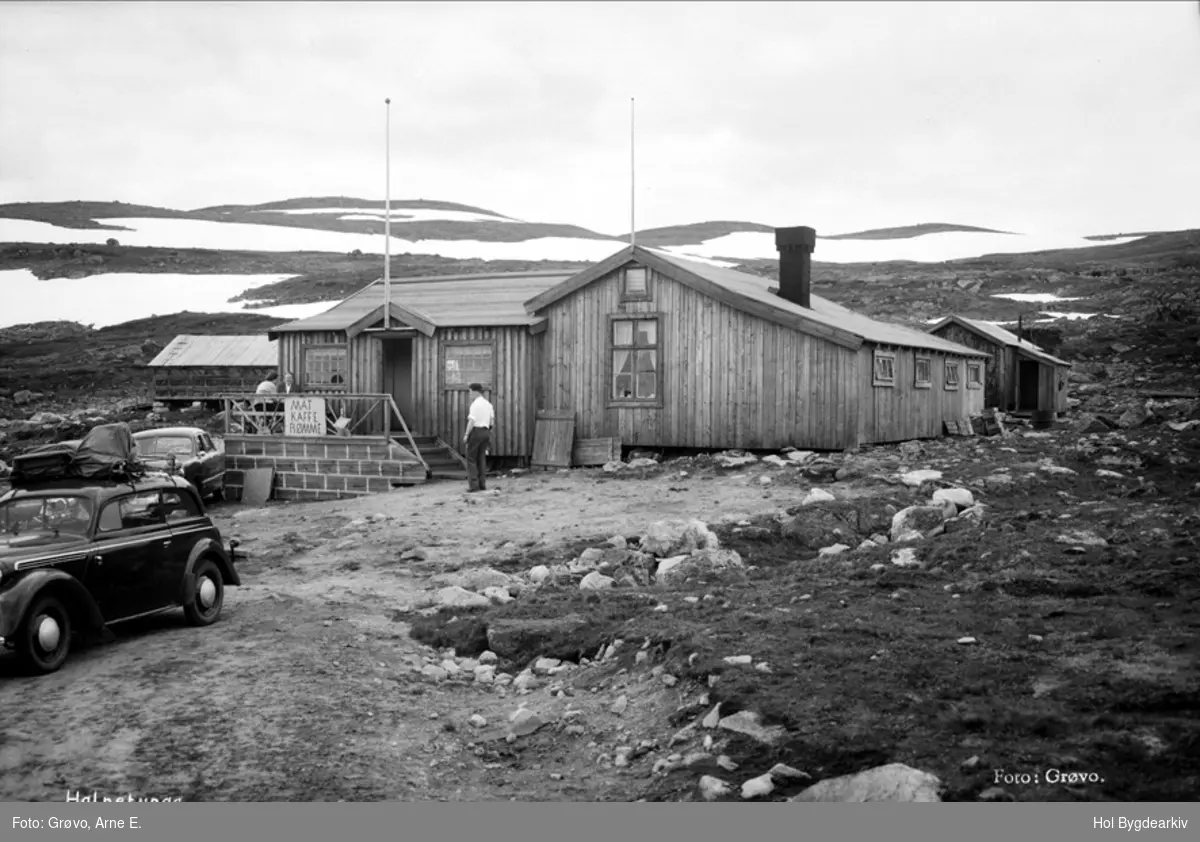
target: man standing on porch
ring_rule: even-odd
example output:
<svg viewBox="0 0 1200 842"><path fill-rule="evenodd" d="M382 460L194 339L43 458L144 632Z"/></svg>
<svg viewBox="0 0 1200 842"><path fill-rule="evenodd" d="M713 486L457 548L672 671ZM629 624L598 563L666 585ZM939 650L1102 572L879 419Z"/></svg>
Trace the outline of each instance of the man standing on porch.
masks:
<svg viewBox="0 0 1200 842"><path fill-rule="evenodd" d="M491 437L491 430L494 425L494 410L492 405L483 395L483 386L478 383L472 383L469 388L472 401L469 408L467 424L464 440L466 447L466 454L468 481L468 491L473 492L486 490L487 461L486 456Z"/></svg>

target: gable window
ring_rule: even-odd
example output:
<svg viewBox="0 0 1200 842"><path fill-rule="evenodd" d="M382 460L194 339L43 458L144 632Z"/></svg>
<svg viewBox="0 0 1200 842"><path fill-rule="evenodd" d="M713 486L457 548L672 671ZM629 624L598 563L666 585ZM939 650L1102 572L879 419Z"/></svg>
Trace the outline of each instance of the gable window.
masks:
<svg viewBox="0 0 1200 842"><path fill-rule="evenodd" d="M346 346L318 346L305 348L303 362L305 388L317 391L326 391L345 390L348 378L348 356Z"/></svg>
<svg viewBox="0 0 1200 842"><path fill-rule="evenodd" d="M895 353L875 350L874 354L873 385L891 387L895 386L895 373L896 357Z"/></svg>
<svg viewBox="0 0 1200 842"><path fill-rule="evenodd" d="M614 319L611 323L611 359L612 383L611 400L621 402L657 401L659 392L660 350L658 339L658 318L639 319Z"/></svg>
<svg viewBox="0 0 1200 842"><path fill-rule="evenodd" d="M494 362L493 345L489 342L479 343L467 342L455 344L446 343L443 347L444 354L443 373L444 388L452 390L468 389L471 383L480 383L486 391L494 387Z"/></svg>
<svg viewBox="0 0 1200 842"><path fill-rule="evenodd" d="M978 389L982 388L983 382L983 363L976 361L967 361L967 387L970 389Z"/></svg>
<svg viewBox="0 0 1200 842"><path fill-rule="evenodd" d="M945 390L957 390L959 387L959 363L956 361L946 361L945 366Z"/></svg>
<svg viewBox="0 0 1200 842"><path fill-rule="evenodd" d="M928 357L916 356L915 361L914 388L931 388L932 378L932 360Z"/></svg>
<svg viewBox="0 0 1200 842"><path fill-rule="evenodd" d="M622 275L622 300L641 300L650 298L649 287L649 273L647 267L632 265L624 268Z"/></svg>

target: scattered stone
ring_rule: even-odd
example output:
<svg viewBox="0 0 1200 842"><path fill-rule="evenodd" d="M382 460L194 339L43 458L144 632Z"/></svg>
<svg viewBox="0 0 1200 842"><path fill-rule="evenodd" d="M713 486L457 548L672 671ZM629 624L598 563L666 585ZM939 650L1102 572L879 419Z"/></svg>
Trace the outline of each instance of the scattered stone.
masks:
<svg viewBox="0 0 1200 842"><path fill-rule="evenodd" d="M709 530L707 525L701 521L693 519L686 521L660 521L653 524L642 538L640 544L641 550L661 558L689 554L701 549L719 549L719 542L716 535Z"/></svg>
<svg viewBox="0 0 1200 842"><path fill-rule="evenodd" d="M941 479L942 477L942 472L935 470L916 470L904 473L900 475L900 479L903 484L912 487L918 487L924 483Z"/></svg>
<svg viewBox="0 0 1200 842"><path fill-rule="evenodd" d="M436 665L428 664L423 667L421 671L424 676L435 681L441 681L446 679L449 674L446 670Z"/></svg>
<svg viewBox="0 0 1200 842"><path fill-rule="evenodd" d="M607 539L606 543L613 548L624 550L628 548L628 543L625 537L617 535L614 535Z"/></svg>
<svg viewBox="0 0 1200 842"><path fill-rule="evenodd" d="M800 503L801 506L808 506L816 503L836 501L836 497L832 494L821 489L812 489Z"/></svg>
<svg viewBox="0 0 1200 842"><path fill-rule="evenodd" d="M959 510L967 509L975 505L974 496L968 489L957 488L945 488L936 490L932 496L933 501L940 503L944 501L952 503Z"/></svg>
<svg viewBox="0 0 1200 842"><path fill-rule="evenodd" d="M1123 474L1113 471L1105 469L1100 469L1095 472L1096 477L1106 478L1121 479L1125 478Z"/></svg>
<svg viewBox="0 0 1200 842"><path fill-rule="evenodd" d="M785 764L778 763L769 770L768 774L775 780L784 781L804 780L811 779L811 775L803 771L794 768Z"/></svg>
<svg viewBox="0 0 1200 842"><path fill-rule="evenodd" d="M763 726L759 714L749 711L742 711L720 719L718 725L721 729L742 734L767 745L775 745L786 737L786 730L781 726Z"/></svg>
<svg viewBox="0 0 1200 842"><path fill-rule="evenodd" d="M763 457L763 462L777 467L786 467L791 463L782 457L773 454Z"/></svg>
<svg viewBox="0 0 1200 842"><path fill-rule="evenodd" d="M485 665L481 664L473 669L474 681L481 684L492 684L496 682L496 674L495 667L491 665Z"/></svg>
<svg viewBox="0 0 1200 842"><path fill-rule="evenodd" d="M899 763L874 768L860 773L820 781L792 798L791 802L873 802L877 801L914 802L941 802L939 791L942 782L935 776Z"/></svg>
<svg viewBox="0 0 1200 842"><path fill-rule="evenodd" d="M815 457L815 453L811 451L791 450L786 452L787 459L793 462L802 463L810 460Z"/></svg>
<svg viewBox="0 0 1200 842"><path fill-rule="evenodd" d="M606 576L596 571L592 571L582 578L579 586L580 590L589 591L596 591L610 589L615 586L615 581L612 577Z"/></svg>
<svg viewBox="0 0 1200 842"><path fill-rule="evenodd" d="M716 575L740 577L744 573L745 565L740 555L735 551L710 547L694 551L664 567L664 562L660 562L655 573L655 583L668 586L682 583L692 577Z"/></svg>
<svg viewBox="0 0 1200 842"><path fill-rule="evenodd" d="M629 701L627 695L623 694L622 693L612 705L610 709L613 714L617 715L621 715L624 713L628 706Z"/></svg>
<svg viewBox="0 0 1200 842"><path fill-rule="evenodd" d="M981 802L1015 802L1017 799L1012 795L1002 788L997 786L993 786L984 790L977 796L977 800Z"/></svg>
<svg viewBox="0 0 1200 842"><path fill-rule="evenodd" d="M731 665L748 665L752 663L752 656L748 655L737 655L735 656L727 656L723 658L724 662Z"/></svg>
<svg viewBox="0 0 1200 842"><path fill-rule="evenodd" d="M739 764L734 761L727 755L723 754L717 757L716 764L725 771L735 771L739 768Z"/></svg>
<svg viewBox="0 0 1200 842"><path fill-rule="evenodd" d="M501 605L513 601L513 598L507 588L497 586L485 587L482 595L487 598L493 603Z"/></svg>
<svg viewBox="0 0 1200 842"><path fill-rule="evenodd" d="M709 729L714 729L718 727L721 719L720 714L721 704L717 703L713 708L704 718L701 723L702 727Z"/></svg>
<svg viewBox="0 0 1200 842"><path fill-rule="evenodd" d="M1084 530L1077 530L1058 535L1055 539L1056 543L1074 546L1093 547L1108 547L1108 541L1092 532Z"/></svg>
<svg viewBox="0 0 1200 842"><path fill-rule="evenodd" d="M972 645L977 643L977 639L973 637L968 636L959 638L956 642L961 645Z"/></svg>
<svg viewBox="0 0 1200 842"><path fill-rule="evenodd" d="M964 771L969 772L974 771L982 765L982 760L977 754L965 760L960 764L960 768Z"/></svg>
<svg viewBox="0 0 1200 842"><path fill-rule="evenodd" d="M547 724L537 713L526 708L520 708L510 716L509 733L519 737L531 735Z"/></svg>
<svg viewBox="0 0 1200 842"><path fill-rule="evenodd" d="M456 585L443 588L438 591L437 598L438 604L449 607L481 607L491 605L491 600L487 597Z"/></svg>
<svg viewBox="0 0 1200 842"><path fill-rule="evenodd" d="M819 556L832 556L841 554L851 549L848 545L839 543L820 549L818 553Z"/></svg>
<svg viewBox="0 0 1200 842"><path fill-rule="evenodd" d="M477 659L480 665L485 665L496 664L499 659L495 652L488 650L486 650L480 654Z"/></svg>
<svg viewBox="0 0 1200 842"><path fill-rule="evenodd" d="M562 664L562 660L544 657L539 657L535 662L533 666L533 670L535 674L547 674Z"/></svg>
<svg viewBox="0 0 1200 842"><path fill-rule="evenodd" d="M945 531L945 511L939 506L911 506L897 512L893 517L891 529L891 540L895 542L933 537Z"/></svg>
<svg viewBox="0 0 1200 842"><path fill-rule="evenodd" d="M535 584L541 584L551 576L550 568L545 565L537 565L529 570L528 577Z"/></svg>
<svg viewBox="0 0 1200 842"><path fill-rule="evenodd" d="M920 561L918 557L916 548L910 547L904 547L892 551L890 558L891 563L895 566L903 568L920 567Z"/></svg>
<svg viewBox="0 0 1200 842"><path fill-rule="evenodd" d="M741 797L745 800L750 800L756 798L765 797L771 794L775 788L775 784L770 774L764 774L744 782L741 788Z"/></svg>
<svg viewBox="0 0 1200 842"><path fill-rule="evenodd" d="M487 726L487 721L481 714L473 714L469 720L469 724L478 729L483 728Z"/></svg>

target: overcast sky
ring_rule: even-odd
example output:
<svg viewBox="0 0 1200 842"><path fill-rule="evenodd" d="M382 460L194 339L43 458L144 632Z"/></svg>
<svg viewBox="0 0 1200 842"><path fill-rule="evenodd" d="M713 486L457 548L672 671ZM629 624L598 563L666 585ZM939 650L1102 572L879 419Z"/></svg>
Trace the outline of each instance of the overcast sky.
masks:
<svg viewBox="0 0 1200 842"><path fill-rule="evenodd" d="M927 221L1085 234L1200 227L1200 5L1196 2L769 2L452 3L350 2L8 2L0 3L0 201L114 200L181 208L320 195L384 198L385 98L391 96L391 198L443 198L534 221L570 222L611 234L627 233L630 219L630 97L636 97L638 228L720 219L812 226L824 234Z"/></svg>

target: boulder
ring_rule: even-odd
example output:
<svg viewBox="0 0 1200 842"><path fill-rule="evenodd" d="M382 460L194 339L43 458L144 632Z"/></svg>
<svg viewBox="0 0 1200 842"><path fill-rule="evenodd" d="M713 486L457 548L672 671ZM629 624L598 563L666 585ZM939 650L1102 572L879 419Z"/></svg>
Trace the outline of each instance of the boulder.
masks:
<svg viewBox="0 0 1200 842"><path fill-rule="evenodd" d="M935 776L900 763L895 763L858 773L820 781L792 798L791 802L860 802L883 801L936 802L941 801L939 792L942 782Z"/></svg>
<svg viewBox="0 0 1200 842"><path fill-rule="evenodd" d="M901 482L910 487L918 487L924 483L941 479L942 477L942 472L935 470L916 470L907 472L900 475Z"/></svg>
<svg viewBox="0 0 1200 842"><path fill-rule="evenodd" d="M738 580L745 576L745 563L736 551L711 548L696 551L684 557L664 570L661 562L654 578L659 585L676 586L691 579L705 579L712 578Z"/></svg>
<svg viewBox="0 0 1200 842"><path fill-rule="evenodd" d="M910 506L896 513L892 520L891 541L916 540L935 536L945 531L945 510L940 506Z"/></svg>
<svg viewBox="0 0 1200 842"><path fill-rule="evenodd" d="M659 521L651 525L641 540L640 546L643 551L659 557L687 554L699 549L715 548L719 547L718 539L701 520L669 520Z"/></svg>
<svg viewBox="0 0 1200 842"><path fill-rule="evenodd" d="M887 531L890 527L890 521L885 512L875 508L876 504L868 500L849 501L820 501L808 503L787 512L794 516L781 528L781 534L803 548L814 552L836 543L856 544L873 533Z"/></svg>
<svg viewBox="0 0 1200 842"><path fill-rule="evenodd" d="M741 734L765 745L771 746L776 745L783 741L787 735L786 729L781 726L768 726L763 724L759 715L752 711L744 710L720 719L717 724L718 728L735 733Z"/></svg>
<svg viewBox="0 0 1200 842"><path fill-rule="evenodd" d="M837 498L832 494L820 489L812 489L799 504L802 506L807 506L823 502L834 502Z"/></svg>
<svg viewBox="0 0 1200 842"><path fill-rule="evenodd" d="M1117 419L1116 425L1124 429L1131 429L1139 427L1149 422L1152 418L1152 414L1144 404L1133 406L1128 409Z"/></svg>
<svg viewBox="0 0 1200 842"><path fill-rule="evenodd" d="M34 401L34 393L26 389L15 392L12 396L12 400L15 405L24 405Z"/></svg>
<svg viewBox="0 0 1200 842"><path fill-rule="evenodd" d="M596 571L592 571L582 578L579 586L580 590L589 591L594 591L610 589L615 586L615 581L612 577L606 576Z"/></svg>
<svg viewBox="0 0 1200 842"><path fill-rule="evenodd" d="M448 586L439 590L437 596L437 604L448 607L460 607L464 608L489 606L492 601L486 596L470 591L458 586Z"/></svg>
<svg viewBox="0 0 1200 842"><path fill-rule="evenodd" d="M701 797L706 801L715 801L730 795L731 791L730 785L726 782L713 776L705 775L700 778L698 786Z"/></svg>
<svg viewBox="0 0 1200 842"><path fill-rule="evenodd" d="M489 587L506 587L513 583L513 578L507 574L489 567L472 569L438 576L438 580L448 585L454 585L467 590L480 591Z"/></svg>
<svg viewBox="0 0 1200 842"><path fill-rule="evenodd" d="M932 496L932 500L937 503L949 502L955 506L956 510L963 510L971 507L975 505L975 501L972 494L968 489L957 488L945 488L936 490Z"/></svg>
<svg viewBox="0 0 1200 842"><path fill-rule="evenodd" d="M561 617L529 619L498 619L489 621L486 633L489 649L500 657L511 658L527 653L538 652L560 651L564 650L564 643L572 638L588 624L586 619L577 614L569 614Z"/></svg>

